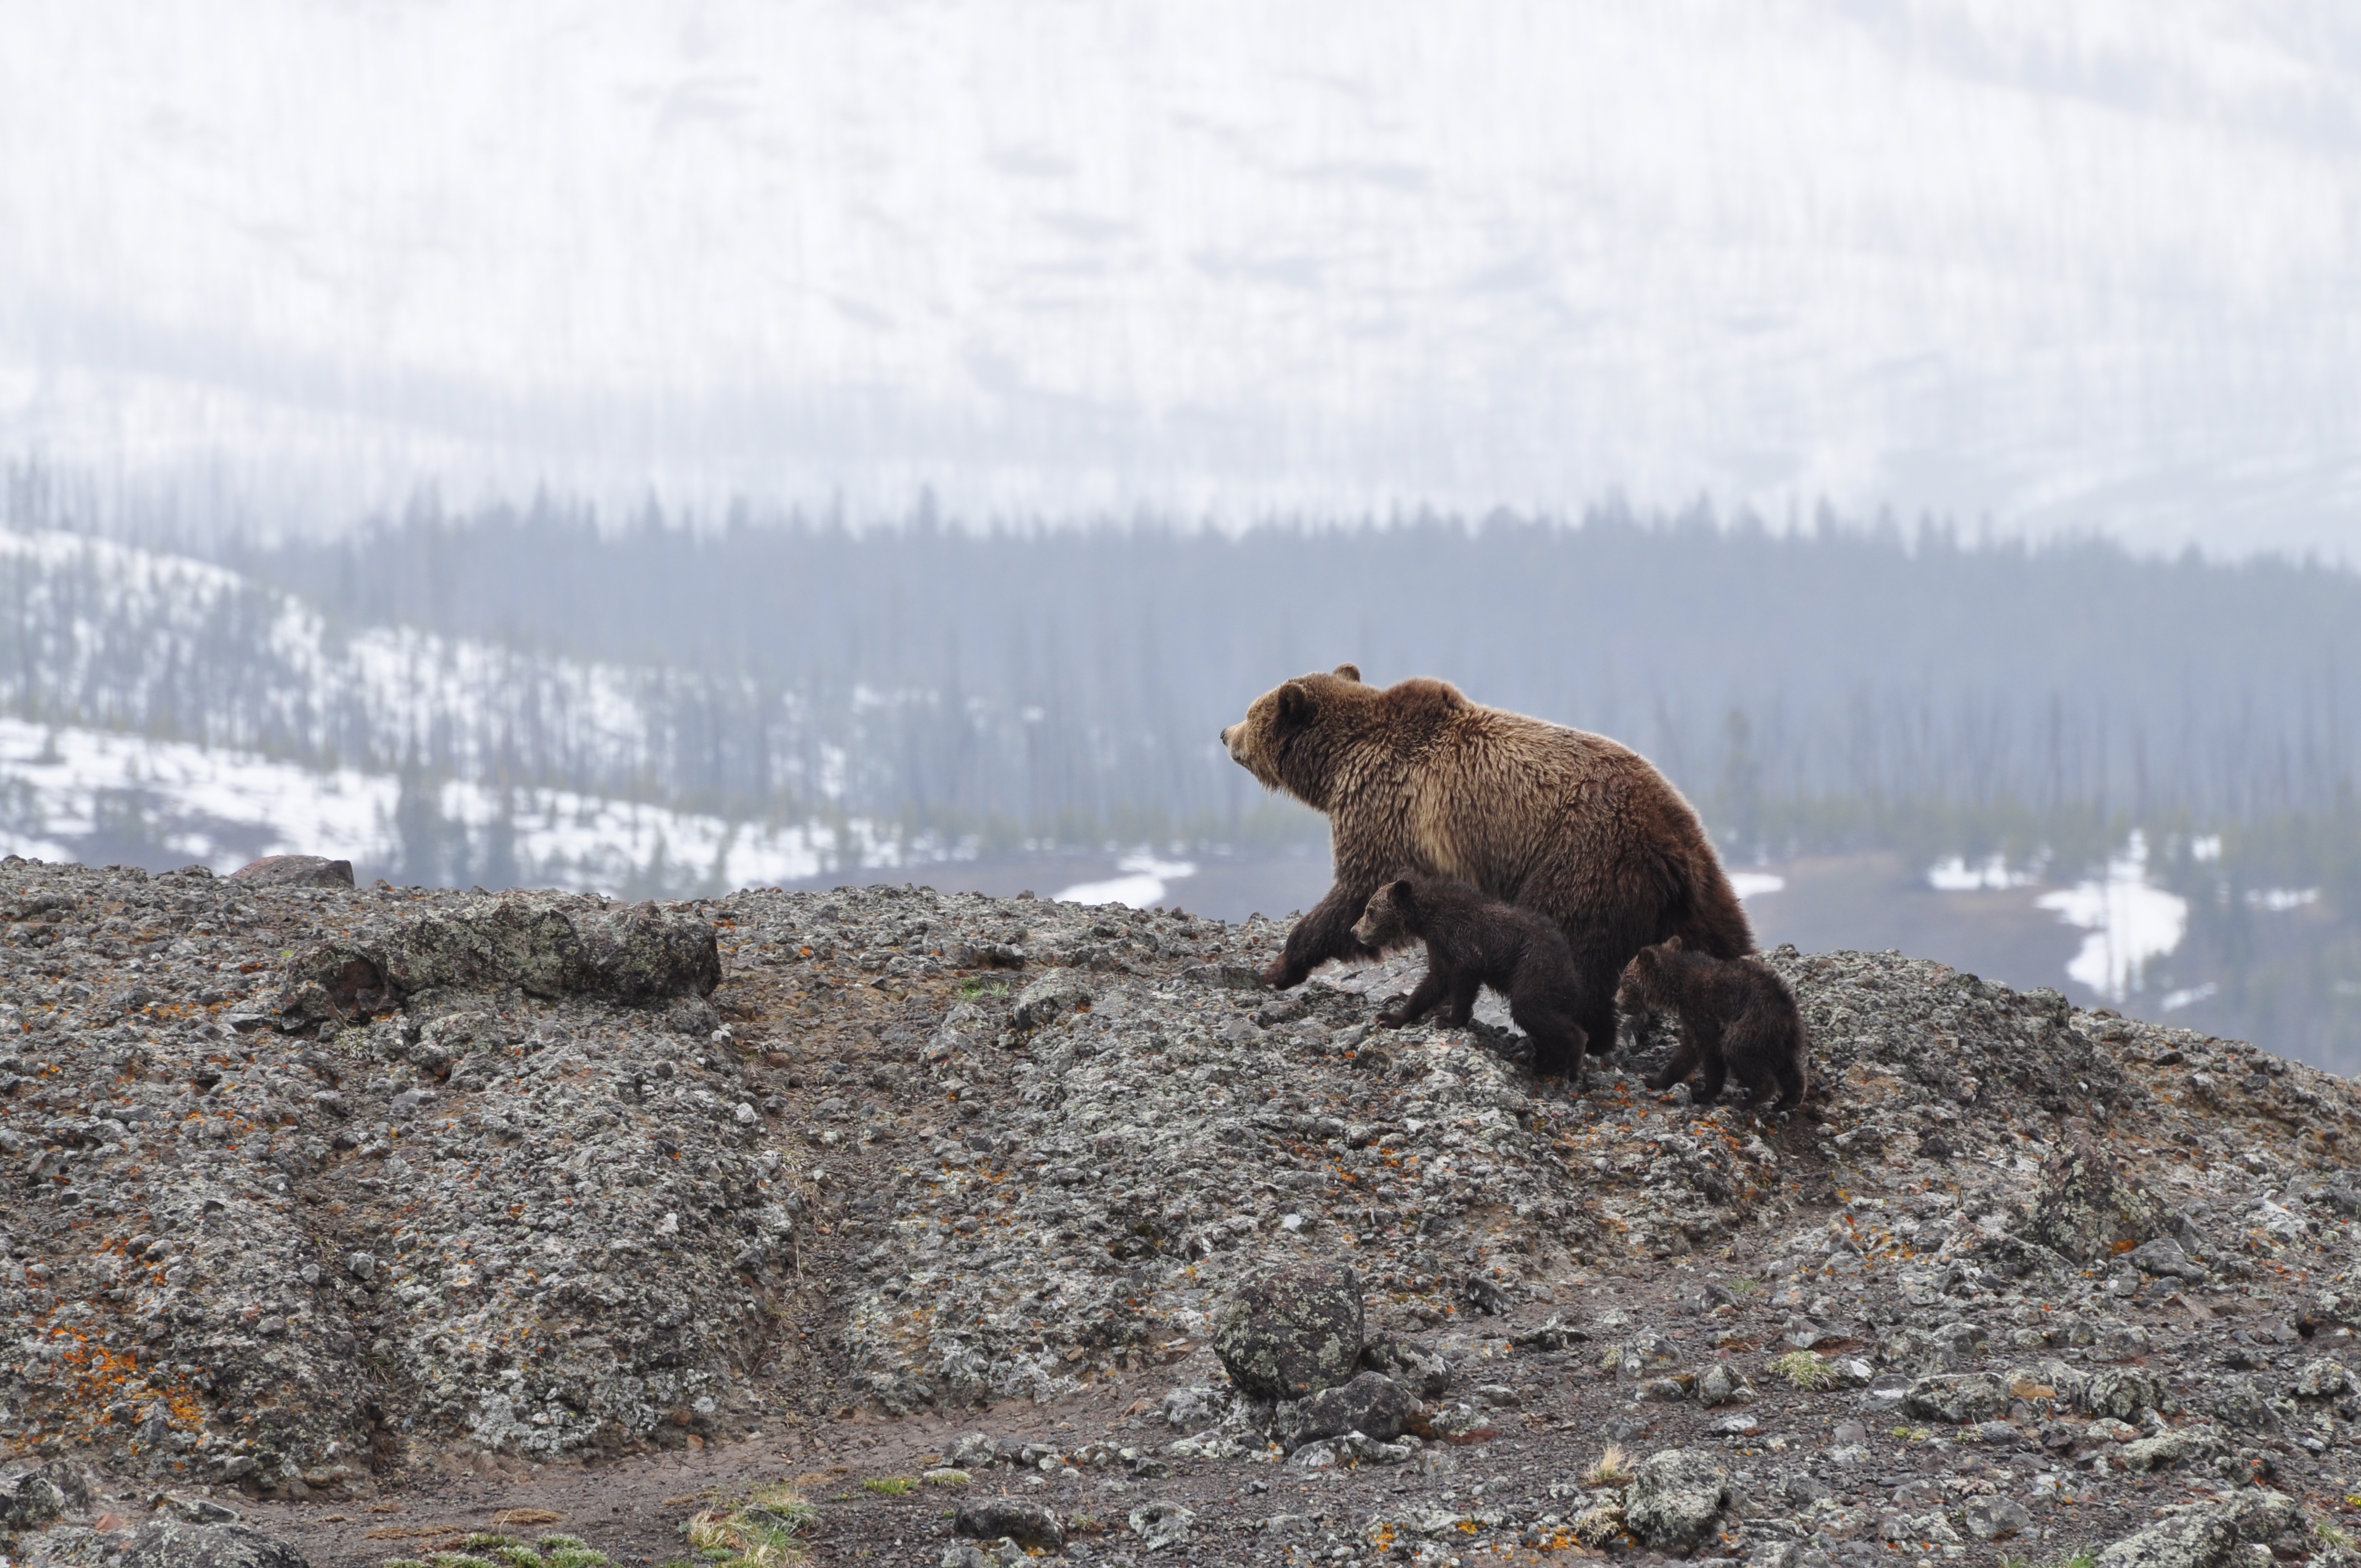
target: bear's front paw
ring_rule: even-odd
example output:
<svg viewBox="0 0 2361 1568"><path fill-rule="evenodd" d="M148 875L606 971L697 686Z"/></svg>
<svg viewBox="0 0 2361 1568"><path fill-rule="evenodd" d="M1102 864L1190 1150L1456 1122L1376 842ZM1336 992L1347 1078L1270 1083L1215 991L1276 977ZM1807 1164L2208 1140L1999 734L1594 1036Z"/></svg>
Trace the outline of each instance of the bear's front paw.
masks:
<svg viewBox="0 0 2361 1568"><path fill-rule="evenodd" d="M1643 1080L1644 1086L1652 1091L1661 1092L1670 1088L1676 1080L1669 1072L1662 1072L1649 1076Z"/></svg>
<svg viewBox="0 0 2361 1568"><path fill-rule="evenodd" d="M1291 965L1282 956L1259 970L1259 978L1265 985L1277 990L1290 989L1302 982L1308 976L1308 970Z"/></svg>

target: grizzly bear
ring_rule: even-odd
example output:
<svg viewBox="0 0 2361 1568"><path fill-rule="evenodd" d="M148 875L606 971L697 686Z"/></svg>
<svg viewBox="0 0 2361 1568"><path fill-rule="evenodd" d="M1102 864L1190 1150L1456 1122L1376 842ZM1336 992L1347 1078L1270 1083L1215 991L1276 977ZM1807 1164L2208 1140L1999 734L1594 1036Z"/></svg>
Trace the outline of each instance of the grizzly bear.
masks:
<svg viewBox="0 0 2361 1568"><path fill-rule="evenodd" d="M1692 1095L1696 1103L1708 1103L1719 1096L1728 1073L1734 1072L1757 1102L1776 1090L1776 1110L1790 1110L1803 1100L1808 1086L1806 1032L1792 992L1778 973L1755 959L1725 959L1688 951L1676 936L1634 954L1622 974L1617 1000L1625 1013L1636 1015L1664 1009L1677 1013L1682 1025L1682 1042L1664 1069L1646 1080L1652 1090L1668 1089L1702 1065L1703 1074Z"/></svg>
<svg viewBox="0 0 2361 1568"><path fill-rule="evenodd" d="M1423 939L1429 970L1409 996L1377 1017L1379 1026L1395 1027L1414 1023L1442 1001L1446 1023L1456 1027L1468 1023L1480 986L1489 985L1508 999L1512 1019L1532 1041L1537 1073L1577 1079L1586 1044L1585 1031L1576 1020L1581 1010L1579 984L1571 951L1559 929L1544 917L1486 897L1469 884L1454 879L1405 875L1383 885L1373 894L1351 934L1367 948L1382 952Z"/></svg>
<svg viewBox="0 0 2361 1568"><path fill-rule="evenodd" d="M1693 808L1647 761L1612 740L1472 703L1448 683L1422 677L1378 689L1349 665L1290 680L1255 699L1245 719L1220 732L1230 756L1268 787L1284 791L1330 817L1334 881L1330 892L1296 926L1263 978L1281 990L1299 984L1328 959L1370 956L1350 931L1378 887L1403 866L1422 874L1453 877L1555 922L1570 945L1581 987L1581 1028L1589 1041L1607 1050L1615 1037L1614 987L1625 962L1642 947L1679 934L1691 950L1734 959L1753 950L1749 923Z"/></svg>

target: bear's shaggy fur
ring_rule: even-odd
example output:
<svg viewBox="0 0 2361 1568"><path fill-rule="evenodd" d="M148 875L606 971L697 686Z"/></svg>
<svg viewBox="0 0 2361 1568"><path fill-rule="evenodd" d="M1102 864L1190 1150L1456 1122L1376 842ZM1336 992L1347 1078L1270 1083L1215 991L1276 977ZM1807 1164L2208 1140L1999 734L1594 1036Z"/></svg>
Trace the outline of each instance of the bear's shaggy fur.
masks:
<svg viewBox="0 0 2361 1568"><path fill-rule="evenodd" d="M1776 1090L1778 1110L1790 1110L1802 1101L1808 1089L1808 1040L1795 998L1782 977L1754 959L1725 959L1686 950L1676 937L1634 954L1620 978L1618 1003L1628 1014L1667 1010L1679 1014L1682 1042L1664 1069L1646 1081L1654 1091L1669 1088L1702 1065L1703 1074L1693 1093L1696 1103L1708 1103L1719 1095L1729 1073L1734 1073L1758 1101Z"/></svg>
<svg viewBox="0 0 2361 1568"><path fill-rule="evenodd" d="M1647 761L1612 740L1475 704L1444 681L1413 678L1382 689L1365 684L1350 664L1289 681L1254 700L1245 719L1221 731L1228 753L1268 787L1285 791L1331 818L1334 886L1297 925L1264 978L1279 989L1298 984L1327 959L1368 956L1351 930L1375 890L1400 869L1466 881L1486 894L1541 914L1557 924L1572 950L1583 995L1580 1022L1589 1040L1607 1050L1614 1038L1616 978L1639 948L1678 934L1694 951L1737 959L1754 947L1747 919L1693 808Z"/></svg>
<svg viewBox="0 0 2361 1568"><path fill-rule="evenodd" d="M1508 999L1511 1017L1533 1042L1535 1071L1547 1075L1577 1078L1586 1045L1585 1032L1576 1019L1581 1011L1579 982L1571 951L1555 925L1540 916L1484 896L1472 886L1454 879L1405 876L1380 886L1351 933L1364 947L1381 951L1424 940L1429 971L1401 1004L1378 1014L1377 1024L1389 1028L1414 1023L1441 1002L1446 1023L1456 1027L1468 1022L1480 987L1489 985Z"/></svg>

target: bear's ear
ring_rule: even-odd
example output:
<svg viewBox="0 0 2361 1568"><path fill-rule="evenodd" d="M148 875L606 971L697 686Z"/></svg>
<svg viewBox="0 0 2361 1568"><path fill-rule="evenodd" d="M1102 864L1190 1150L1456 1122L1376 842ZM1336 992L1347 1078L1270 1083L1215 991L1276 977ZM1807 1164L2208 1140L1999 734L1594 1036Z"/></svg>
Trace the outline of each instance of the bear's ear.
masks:
<svg viewBox="0 0 2361 1568"><path fill-rule="evenodd" d="M1683 950L1682 938L1676 934L1666 938L1662 946L1665 952L1678 952Z"/></svg>
<svg viewBox="0 0 2361 1568"><path fill-rule="evenodd" d="M1285 724L1299 724L1309 718L1312 710L1312 702L1309 690L1299 682L1290 681L1280 687L1278 694L1277 711L1279 719Z"/></svg>
<svg viewBox="0 0 2361 1568"><path fill-rule="evenodd" d="M1361 674L1357 666L1350 662L1337 665L1332 674L1337 676L1358 684L1362 681Z"/></svg>
<svg viewBox="0 0 2361 1568"><path fill-rule="evenodd" d="M1412 906L1414 892L1411 882L1407 877L1399 877L1385 889L1392 902L1399 907Z"/></svg>

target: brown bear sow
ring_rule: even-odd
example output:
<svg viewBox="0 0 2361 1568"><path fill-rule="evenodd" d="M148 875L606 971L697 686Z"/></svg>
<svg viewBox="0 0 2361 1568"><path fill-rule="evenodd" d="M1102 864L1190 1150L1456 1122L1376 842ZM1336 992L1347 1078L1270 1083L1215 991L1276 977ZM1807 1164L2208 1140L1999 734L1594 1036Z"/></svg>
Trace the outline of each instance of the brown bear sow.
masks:
<svg viewBox="0 0 2361 1568"><path fill-rule="evenodd" d="M1581 1010L1579 984L1571 951L1555 925L1537 915L1485 897L1470 885L1455 879L1401 877L1378 888L1351 933L1363 946L1383 952L1422 938L1428 958L1428 972L1401 1004L1379 1014L1376 1022L1389 1028L1414 1023L1443 1002L1445 1023L1455 1027L1468 1023L1480 986L1489 985L1508 999L1511 1017L1533 1042L1535 1071L1552 1076L1578 1077L1587 1040L1577 1017Z"/></svg>
<svg viewBox="0 0 2361 1568"><path fill-rule="evenodd" d="M1734 1073L1758 1101L1776 1090L1778 1110L1790 1110L1803 1100L1808 1087L1806 1032L1792 992L1778 973L1754 959L1724 959L1686 950L1678 937L1636 953L1623 972L1617 1001L1627 1014L1666 1010L1678 1014L1682 1028L1681 1045L1663 1070L1646 1081L1653 1090L1665 1090L1702 1066L1703 1075L1693 1094L1696 1103L1708 1103L1719 1095L1729 1073Z"/></svg>
<svg viewBox="0 0 2361 1568"><path fill-rule="evenodd" d="M1244 720L1221 731L1230 755L1268 787L1282 790L1330 817L1335 882L1329 894L1296 927L1264 978L1280 989L1299 984L1325 959L1368 955L1350 930L1378 886L1404 866L1420 874L1453 877L1557 923L1572 951L1582 992L1581 1025L1591 1042L1611 1048L1616 978L1639 948L1678 934L1692 950L1736 959L1753 949L1748 921L1694 810L1646 760L1609 739L1472 703L1446 682L1413 678L1380 690L1348 666L1289 681L1256 699Z"/></svg>

